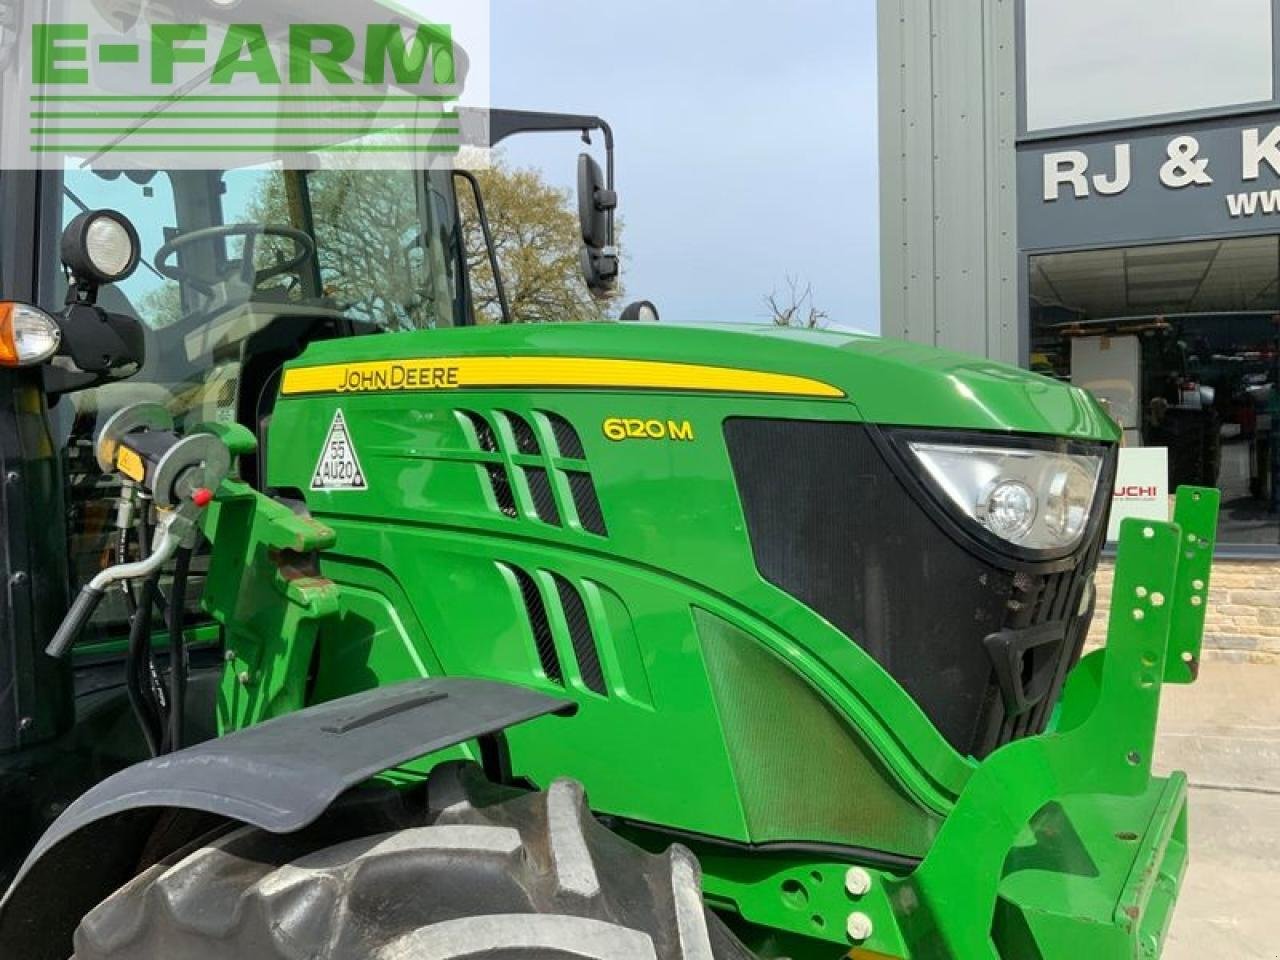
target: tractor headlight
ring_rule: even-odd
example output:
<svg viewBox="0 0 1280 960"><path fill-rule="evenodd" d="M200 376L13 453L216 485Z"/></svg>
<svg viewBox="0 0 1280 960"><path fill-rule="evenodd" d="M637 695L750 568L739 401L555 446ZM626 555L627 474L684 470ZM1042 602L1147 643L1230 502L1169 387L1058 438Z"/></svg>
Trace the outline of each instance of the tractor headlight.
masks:
<svg viewBox="0 0 1280 960"><path fill-rule="evenodd" d="M1002 540L1030 550L1065 551L1078 545L1094 513L1103 463L1102 456L1063 453L1047 450L964 445L911 441L908 446L939 490L964 514Z"/></svg>

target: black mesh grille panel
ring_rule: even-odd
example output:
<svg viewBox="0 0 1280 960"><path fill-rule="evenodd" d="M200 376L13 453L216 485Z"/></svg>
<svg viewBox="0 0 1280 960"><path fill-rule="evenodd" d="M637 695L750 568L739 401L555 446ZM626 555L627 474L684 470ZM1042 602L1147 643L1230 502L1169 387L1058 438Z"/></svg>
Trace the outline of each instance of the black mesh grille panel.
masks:
<svg viewBox="0 0 1280 960"><path fill-rule="evenodd" d="M553 525L559 526L561 522L558 509L547 470L539 468L525 468L524 474L529 487L537 516L544 522Z"/></svg>
<svg viewBox="0 0 1280 960"><path fill-rule="evenodd" d="M1051 573L998 567L951 537L897 476L867 427L859 424L738 419L726 423L726 434L757 567L763 577L828 619L884 666L917 702L958 751L982 757L1004 741L1043 729L1070 664L1077 658L1088 618L1077 615L1084 586L1092 574L1102 534L1061 570ZM1037 650L1037 669L1050 678L1051 693L1015 717L996 673L988 642L991 635L1064 620L1062 638L1048 650L1054 658L1046 668L1044 648Z"/></svg>
<svg viewBox="0 0 1280 960"><path fill-rule="evenodd" d="M577 589L563 577L555 576L555 582L582 680L587 688L601 695L606 695L606 688L595 637L583 599Z"/></svg>
<svg viewBox="0 0 1280 960"><path fill-rule="evenodd" d="M584 529L600 536L607 536L607 530L602 510L592 478L589 474L580 472L569 472L567 475L576 511Z"/></svg>
<svg viewBox="0 0 1280 960"><path fill-rule="evenodd" d="M463 415L471 425L474 431L479 448L483 451L495 454L499 449L495 432L487 420L479 414L469 411L461 411Z"/></svg>
<svg viewBox="0 0 1280 960"><path fill-rule="evenodd" d="M559 452L564 457L574 459L585 459L585 452L580 437L574 427L560 415L547 413L546 417L551 425Z"/></svg>
<svg viewBox="0 0 1280 960"><path fill-rule="evenodd" d="M529 422L517 414L506 412L504 414L510 426L516 441L518 453L529 455L538 455L542 452L535 433Z"/></svg>
<svg viewBox="0 0 1280 960"><path fill-rule="evenodd" d="M522 569L511 567L512 572L517 580L531 628L538 659L543 672L553 682L563 685L563 672L557 653L549 620L540 590L531 576Z"/></svg>
<svg viewBox="0 0 1280 960"><path fill-rule="evenodd" d="M492 463L484 465L494 497L502 514L511 518L517 518L517 510L513 492L507 471L501 464Z"/></svg>

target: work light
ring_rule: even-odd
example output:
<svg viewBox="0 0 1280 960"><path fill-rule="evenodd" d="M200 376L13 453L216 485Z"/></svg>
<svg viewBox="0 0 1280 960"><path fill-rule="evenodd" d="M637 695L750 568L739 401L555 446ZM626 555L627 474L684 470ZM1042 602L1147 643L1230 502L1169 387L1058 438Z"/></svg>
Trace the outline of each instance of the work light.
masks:
<svg viewBox="0 0 1280 960"><path fill-rule="evenodd" d="M61 343L61 331L55 319L39 308L24 303L4 302L0 304L0 365L12 367L36 365L50 359L58 350Z"/></svg>
<svg viewBox="0 0 1280 960"><path fill-rule="evenodd" d="M1080 542L1095 508L1103 457L1029 448L976 446L914 441L907 446L925 468L935 485L960 511L1000 539L1030 550L1070 550Z"/></svg>
<svg viewBox="0 0 1280 960"><path fill-rule="evenodd" d="M61 244L61 256L64 265L76 280L96 286L119 282L129 277L137 267L140 257L139 240L135 228L123 215L109 210L82 212L65 229Z"/></svg>

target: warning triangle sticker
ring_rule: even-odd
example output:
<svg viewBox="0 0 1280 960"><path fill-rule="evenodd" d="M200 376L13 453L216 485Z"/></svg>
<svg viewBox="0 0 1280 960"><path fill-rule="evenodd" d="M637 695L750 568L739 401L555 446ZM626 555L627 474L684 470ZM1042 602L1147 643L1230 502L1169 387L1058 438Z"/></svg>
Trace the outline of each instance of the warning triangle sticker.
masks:
<svg viewBox="0 0 1280 960"><path fill-rule="evenodd" d="M311 491L356 490L367 490L368 485L351 438L343 412L339 409L336 413L328 434L312 479Z"/></svg>

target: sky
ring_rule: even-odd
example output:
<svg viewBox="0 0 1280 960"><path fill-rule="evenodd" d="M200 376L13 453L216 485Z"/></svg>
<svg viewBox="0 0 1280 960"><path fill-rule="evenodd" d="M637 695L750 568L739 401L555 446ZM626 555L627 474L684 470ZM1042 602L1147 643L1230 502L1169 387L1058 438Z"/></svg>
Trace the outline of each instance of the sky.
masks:
<svg viewBox="0 0 1280 960"><path fill-rule="evenodd" d="M763 300L773 289L784 294L789 276L813 288L814 302L836 326L879 330L878 201L874 0L649 0L627 3L586 0L492 0L492 100L495 107L599 114L612 124L617 140L627 299L652 299L667 322L758 321L769 318ZM505 145L509 162L538 167L557 185L572 187L581 143L575 134L518 137Z"/></svg>
<svg viewBox="0 0 1280 960"><path fill-rule="evenodd" d="M647 0L625 3L594 0L491 0L491 100L494 107L597 114L612 123L616 137L626 300L651 299L667 322L760 322L770 318L764 300L772 291L788 300L788 277L813 289L813 304L829 316L829 325L874 331L879 329L877 105L875 63L875 0L793 0L787 5L761 0ZM576 133L516 137L503 145L509 162L538 168L556 185L575 189L577 155L583 147ZM136 197L137 190L124 181L114 184L81 182L87 204L132 210L116 193ZM155 282L144 271L133 280L134 294Z"/></svg>

